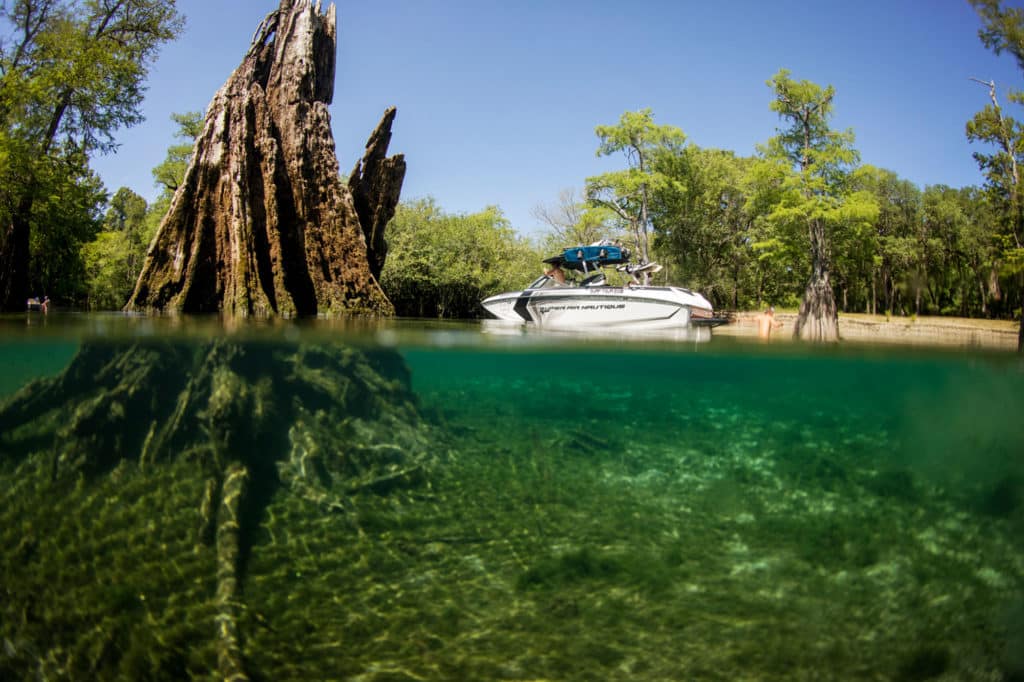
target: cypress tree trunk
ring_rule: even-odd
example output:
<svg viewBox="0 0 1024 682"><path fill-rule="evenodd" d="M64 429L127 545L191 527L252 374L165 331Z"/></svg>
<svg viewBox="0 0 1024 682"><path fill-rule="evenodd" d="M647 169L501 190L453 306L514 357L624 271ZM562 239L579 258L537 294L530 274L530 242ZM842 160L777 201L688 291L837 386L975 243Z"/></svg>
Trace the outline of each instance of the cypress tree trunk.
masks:
<svg viewBox="0 0 1024 682"><path fill-rule="evenodd" d="M838 341L838 316L835 300L830 281L827 248L824 224L819 220L812 220L810 228L812 263L812 275L805 291L794 327L794 338L812 341L824 341L829 342Z"/></svg>
<svg viewBox="0 0 1024 682"><path fill-rule="evenodd" d="M127 309L250 314L308 315L325 312L364 312L389 315L394 311L379 285L370 261L362 223L350 190L340 179L328 109L333 97L336 44L336 18L333 4L323 13L308 0L281 0L280 7L261 22L246 57L211 101L185 177L151 247ZM382 243L383 223L392 216L404 174L404 161L384 158L394 111L389 110L371 141L374 163L403 171L386 172L366 189L373 237ZM373 263L383 263L383 253L377 246Z"/></svg>

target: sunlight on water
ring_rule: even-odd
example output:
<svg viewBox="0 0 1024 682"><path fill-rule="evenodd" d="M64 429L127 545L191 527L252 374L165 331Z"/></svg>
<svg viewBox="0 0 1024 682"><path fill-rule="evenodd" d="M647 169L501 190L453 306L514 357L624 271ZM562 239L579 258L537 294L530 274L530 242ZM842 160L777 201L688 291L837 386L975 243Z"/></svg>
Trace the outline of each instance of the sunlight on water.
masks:
<svg viewBox="0 0 1024 682"><path fill-rule="evenodd" d="M3 486L0 622L0 677L64 679L215 678L227 646L217 623L236 623L244 668L255 679L451 680L462 679L797 679L1000 680L1024 676L1024 368L1015 354L844 345L827 349L713 337L709 340L623 339L500 333L470 323L316 321L223 326L219 321L53 316L0 320L0 482ZM246 467L248 486L236 508L225 484L232 465ZM231 514L238 514L240 553L229 544ZM225 576L238 579L239 590L224 600Z"/></svg>

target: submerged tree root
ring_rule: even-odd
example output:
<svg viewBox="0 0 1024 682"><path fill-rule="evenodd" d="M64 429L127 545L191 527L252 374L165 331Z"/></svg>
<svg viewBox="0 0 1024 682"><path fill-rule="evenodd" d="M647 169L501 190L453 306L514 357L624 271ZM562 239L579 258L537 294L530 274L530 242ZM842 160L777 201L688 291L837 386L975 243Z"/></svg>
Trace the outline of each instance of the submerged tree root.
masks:
<svg viewBox="0 0 1024 682"><path fill-rule="evenodd" d="M238 681L260 676L243 657L242 589L257 524L282 487L320 514L346 508L355 496L382 496L426 482L430 474L429 433L419 418L404 361L395 351L340 346L216 340L198 343L169 341L84 344L63 375L33 383L0 407L0 466L31 477L26 488L89 491L134 486L134 524L159 524L145 515L169 492L159 487L172 469L175 488L191 490L193 540L162 548L165 563L193 563L213 547L216 564L215 588L204 608L217 622L206 635L217 662L205 660L198 666L217 669L223 679ZM98 677L138 678L139 661L120 660L132 626L125 625L101 652L75 658L95 663L68 663L70 678L97 678L97 665L115 672ZM114 590L114 601L105 595L87 597L98 603L122 604L110 618L131 620L142 599L129 588L100 586L89 590ZM95 636L66 625L60 619L62 651L91 650ZM175 638L151 623L153 640L173 650L170 660L195 646L174 645ZM66 551L91 555L95 536L87 535L73 539ZM7 612L32 612L36 597L29 588ZM152 530L126 530L122 522L108 530L150 541ZM131 564L120 564L124 585L138 581ZM27 623L2 632L12 641L23 636L22 629L36 626ZM201 611L204 597L190 592L189 600ZM27 545L18 551L29 556L34 551ZM65 510L73 518L80 510Z"/></svg>
<svg viewBox="0 0 1024 682"><path fill-rule="evenodd" d="M218 667L222 678L229 682L243 682L249 679L244 668L238 632L238 621L239 603L238 598L240 546L240 508L249 475L247 468L239 462L233 462L228 466L222 488L222 499L219 513L220 521L217 531L217 609Z"/></svg>

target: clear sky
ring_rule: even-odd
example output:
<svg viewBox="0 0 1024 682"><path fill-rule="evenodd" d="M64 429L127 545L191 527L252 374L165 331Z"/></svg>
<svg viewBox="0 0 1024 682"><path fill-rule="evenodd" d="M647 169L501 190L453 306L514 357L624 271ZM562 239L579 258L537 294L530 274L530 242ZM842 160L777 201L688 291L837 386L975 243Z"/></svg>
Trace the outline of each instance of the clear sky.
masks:
<svg viewBox="0 0 1024 682"><path fill-rule="evenodd" d="M498 204L519 232L532 235L540 228L530 211L539 203L552 203L563 188L581 189L587 176L624 166L621 158L597 159L595 125L615 123L624 111L651 107L657 123L679 126L693 143L749 155L777 130L778 118L768 108L773 94L765 82L783 66L795 77L836 87L834 127L853 129L863 162L887 168L918 184L979 185L983 182L963 133L965 122L988 102L988 90L968 78L995 79L1002 104L1018 119L1024 111L1006 101L1006 88L1024 88L1024 80L1011 55L993 56L978 40L979 19L965 0L631 0L362 0L338 1L338 60L332 122L341 170L349 172L387 105L398 106L391 151L405 153L408 167L402 198L433 196L447 212L470 212ZM142 125L119 132L120 151L93 162L111 192L125 185L151 200L157 195L150 172L174 141L171 113L205 109L213 95L240 62L262 17L280 4L275 0L178 0L188 25L179 40L165 47L151 72Z"/></svg>

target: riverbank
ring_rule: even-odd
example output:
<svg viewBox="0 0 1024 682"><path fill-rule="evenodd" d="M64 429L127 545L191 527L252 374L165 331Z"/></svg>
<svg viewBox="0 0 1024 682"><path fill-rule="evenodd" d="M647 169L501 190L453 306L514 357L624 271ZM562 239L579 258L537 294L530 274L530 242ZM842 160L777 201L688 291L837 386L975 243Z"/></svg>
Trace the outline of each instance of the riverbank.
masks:
<svg viewBox="0 0 1024 682"><path fill-rule="evenodd" d="M840 336L844 341L906 345L932 345L1003 350L1016 350L1019 323L1015 321L942 317L888 317L884 315L844 314L839 315ZM715 329L715 335L742 336L757 336L757 327L755 319L758 312L737 313L735 322ZM776 312L776 319L782 323L782 327L773 333L773 340L791 340L794 323L797 316L795 312Z"/></svg>

